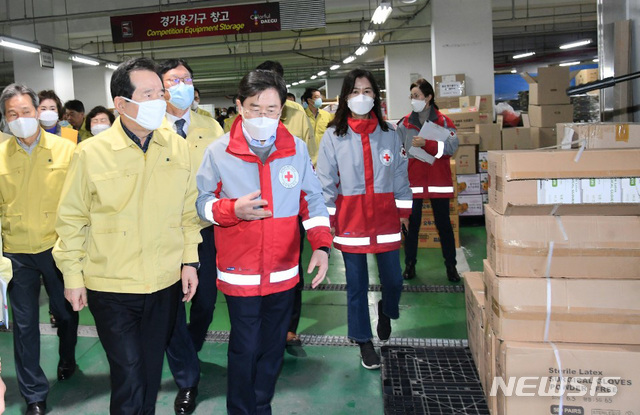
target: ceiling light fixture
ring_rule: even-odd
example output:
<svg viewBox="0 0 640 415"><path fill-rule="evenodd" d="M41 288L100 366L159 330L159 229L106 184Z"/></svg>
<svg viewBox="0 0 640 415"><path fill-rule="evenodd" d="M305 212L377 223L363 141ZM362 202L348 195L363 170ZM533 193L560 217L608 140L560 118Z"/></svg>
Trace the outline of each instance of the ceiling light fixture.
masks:
<svg viewBox="0 0 640 415"><path fill-rule="evenodd" d="M339 64L338 64L336 64L332 66L328 69L333 70L335 70L341 67L340 66Z"/></svg>
<svg viewBox="0 0 640 415"><path fill-rule="evenodd" d="M357 56L361 56L362 55L368 51L368 48L366 46L362 46L358 48L355 53Z"/></svg>
<svg viewBox="0 0 640 415"><path fill-rule="evenodd" d="M517 73L516 69L513 69L509 72L513 74Z"/></svg>
<svg viewBox="0 0 640 415"><path fill-rule="evenodd" d="M290 85L295 86L296 86L300 83L297 82L294 82Z"/></svg>
<svg viewBox="0 0 640 415"><path fill-rule="evenodd" d="M286 87L286 88L290 88L291 86L291 84L287 84Z"/></svg>
<svg viewBox="0 0 640 415"><path fill-rule="evenodd" d="M6 47L31 53L40 53L40 46L35 44L30 43L15 39L12 39L4 37L0 37L0 46Z"/></svg>
<svg viewBox="0 0 640 415"><path fill-rule="evenodd" d="M327 72L325 71L321 71L316 75L321 76L326 75Z"/></svg>
<svg viewBox="0 0 640 415"><path fill-rule="evenodd" d="M574 62L568 62L559 64L559 66L575 66L580 64L580 61L576 61Z"/></svg>
<svg viewBox="0 0 640 415"><path fill-rule="evenodd" d="M73 55L69 58L73 61L84 64L93 66L97 66L101 63L99 61L77 55Z"/></svg>
<svg viewBox="0 0 640 415"><path fill-rule="evenodd" d="M315 80L317 77L317 75L313 75L309 78L312 80Z"/></svg>
<svg viewBox="0 0 640 415"><path fill-rule="evenodd" d="M306 83L306 80L301 80L297 83L300 84Z"/></svg>
<svg viewBox="0 0 640 415"><path fill-rule="evenodd" d="M375 10L371 20L375 24L383 24L388 18L392 11L392 7L390 2L386 1L381 1L379 6Z"/></svg>
<svg viewBox="0 0 640 415"><path fill-rule="evenodd" d="M574 48L590 44L592 40L588 39L586 40L584 40L570 43L564 44L559 47L561 49L567 49Z"/></svg>
<svg viewBox="0 0 640 415"><path fill-rule="evenodd" d="M527 52L526 53L518 54L511 57L514 59L519 59L535 55L535 52Z"/></svg>
<svg viewBox="0 0 640 415"><path fill-rule="evenodd" d="M595 58L591 61L597 63L599 62L599 58Z"/></svg>
<svg viewBox="0 0 640 415"><path fill-rule="evenodd" d="M348 64L356 60L356 57L352 55L349 56L343 60L344 65L345 64Z"/></svg>
<svg viewBox="0 0 640 415"><path fill-rule="evenodd" d="M376 32L374 31L368 31L363 35L362 42L363 44L368 45L366 44L371 44L375 38L376 34Z"/></svg>
<svg viewBox="0 0 640 415"><path fill-rule="evenodd" d="M109 63L105 64L105 66L106 68L114 70L117 69L118 65L113 63Z"/></svg>

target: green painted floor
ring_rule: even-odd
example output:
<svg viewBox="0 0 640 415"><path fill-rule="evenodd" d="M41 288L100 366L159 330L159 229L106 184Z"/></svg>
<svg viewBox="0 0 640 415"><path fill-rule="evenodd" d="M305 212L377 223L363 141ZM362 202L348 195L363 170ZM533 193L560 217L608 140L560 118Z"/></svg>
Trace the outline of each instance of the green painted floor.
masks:
<svg viewBox="0 0 640 415"><path fill-rule="evenodd" d="M358 348L353 346L342 347L306 346L287 350L272 406L274 414L383 414L383 406L380 370L368 371L360 365ZM41 364L50 381L50 391L48 401L48 414L70 414L87 415L108 413L109 391L108 365L104 351L97 337L81 337L75 352L80 371L69 380L61 383L56 380L57 352L57 336L41 335ZM422 293L404 292L401 299L401 318L392 322L392 337L466 339L466 325L463 293ZM299 329L300 334L347 336L346 291L304 291L303 296L303 309ZM196 414L226 414L225 402L226 384L226 344L206 343L199 356L202 362L202 373ZM0 356L2 360L2 376L7 386L5 415L23 414L26 406L18 391L13 358L12 333L0 331ZM483 223L468 223L460 228L460 240L466 260L471 271L482 271L482 261L486 256L486 233ZM417 267L418 278L405 283L412 285L448 285L440 249L420 249ZM173 414L173 400L177 391L166 363L157 406L157 414ZM229 330L228 316L224 296L219 295L211 330ZM344 269L341 255L335 251L330 260L329 280L335 284L345 284ZM49 319L45 290L41 296L41 322L46 323ZM81 312L80 325L93 325L92 315L86 309ZM371 284L379 284L374 260L369 260ZM380 292L370 292L370 309L374 319L376 314L373 308L380 296ZM310 248L304 251L308 262Z"/></svg>

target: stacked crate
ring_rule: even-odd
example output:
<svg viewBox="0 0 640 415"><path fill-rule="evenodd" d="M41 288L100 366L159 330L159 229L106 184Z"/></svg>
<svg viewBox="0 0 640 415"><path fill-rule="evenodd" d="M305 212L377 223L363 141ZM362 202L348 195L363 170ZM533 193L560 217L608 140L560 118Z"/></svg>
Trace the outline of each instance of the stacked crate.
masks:
<svg viewBox="0 0 640 415"><path fill-rule="evenodd" d="M640 193L640 148L552 151L498 151L489 153L489 203L486 209L487 253L480 287L477 274L465 273L467 295L469 340L492 414L555 414L562 413L633 414L640 409L637 386L640 382ZM496 376L507 384L529 379L528 396L520 396L494 384ZM566 391L562 398L548 394L551 380L557 380L556 388L565 387ZM616 393L603 381L603 377L615 378ZM479 298L484 291L484 306Z"/></svg>

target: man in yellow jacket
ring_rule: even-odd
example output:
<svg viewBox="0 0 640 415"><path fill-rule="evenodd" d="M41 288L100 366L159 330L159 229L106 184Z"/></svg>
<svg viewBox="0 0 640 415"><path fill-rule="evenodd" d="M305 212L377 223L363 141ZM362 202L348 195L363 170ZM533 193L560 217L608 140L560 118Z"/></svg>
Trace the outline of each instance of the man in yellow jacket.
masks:
<svg viewBox="0 0 640 415"><path fill-rule="evenodd" d="M214 227L211 223L202 221L201 237L203 242L197 247L201 266L198 272L198 293L194 296L190 310L189 324L187 325L186 311L184 305L179 305L176 322L166 354L169 365L179 390L174 402L175 414L189 414L195 410L200 374L200 367L197 352L201 351L209 326L212 321L217 295L216 278L217 274L215 254ZM170 59L159 65L158 72L164 84L167 103L167 112L161 128L184 137L188 143L192 166L200 167L206 147L225 133L215 119L200 115L189 109L194 99L193 71L184 59Z"/></svg>
<svg viewBox="0 0 640 415"><path fill-rule="evenodd" d="M74 155L61 196L56 226L59 237L54 249L54 257L64 276L66 297L77 311L88 305L95 321L98 334L109 360L111 384L110 414L139 413L153 413L160 384L164 353L174 326L179 301L191 301L197 287L198 245L201 241L199 221L195 207L197 192L195 184L195 168L192 164L187 142L176 134L160 128L166 112L165 92L154 62L146 57L123 62L113 73L110 86L115 108L121 115L109 129L80 145Z"/></svg>
<svg viewBox="0 0 640 415"><path fill-rule="evenodd" d="M301 97L301 98L305 112L311 123L314 133L315 140L318 148L320 147L320 143L329 123L334 117L334 115L326 111L321 109L322 102L322 94L317 88L307 88Z"/></svg>
<svg viewBox="0 0 640 415"><path fill-rule="evenodd" d="M46 132L40 126L36 116L37 99L34 91L22 85L13 84L6 87L0 97L0 106L13 136L0 144L0 186L2 229L5 256L12 261L14 277L8 287L14 322L13 331L15 363L20 392L27 404L27 414L44 414L49 386L47 378L40 365L39 296L42 278L49 297L49 306L58 326L59 346L58 380L68 379L76 370L75 349L77 338L78 315L64 299L64 287L61 273L56 267L52 255L52 248L57 238L54 226L57 207L68 166L75 148L71 142Z"/></svg>

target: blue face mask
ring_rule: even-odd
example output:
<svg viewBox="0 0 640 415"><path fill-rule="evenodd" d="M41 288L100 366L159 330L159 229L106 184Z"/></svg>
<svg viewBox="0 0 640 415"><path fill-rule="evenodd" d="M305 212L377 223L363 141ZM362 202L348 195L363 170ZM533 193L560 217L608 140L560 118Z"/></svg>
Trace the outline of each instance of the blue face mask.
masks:
<svg viewBox="0 0 640 415"><path fill-rule="evenodd" d="M323 101L322 102L322 98L318 98L314 100L314 104L315 108L319 109L322 105Z"/></svg>
<svg viewBox="0 0 640 415"><path fill-rule="evenodd" d="M170 94L170 99L169 101L172 105L181 110L184 110L190 107L194 99L194 89L193 85L187 85L182 82L169 88L168 91Z"/></svg>

